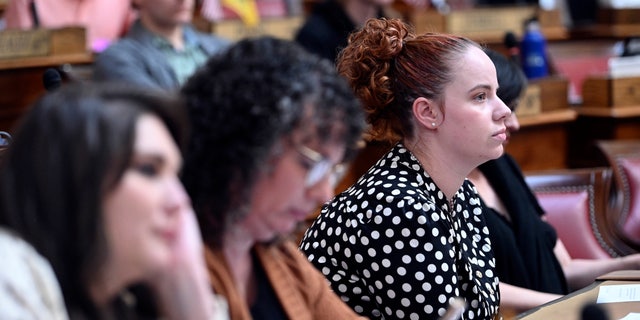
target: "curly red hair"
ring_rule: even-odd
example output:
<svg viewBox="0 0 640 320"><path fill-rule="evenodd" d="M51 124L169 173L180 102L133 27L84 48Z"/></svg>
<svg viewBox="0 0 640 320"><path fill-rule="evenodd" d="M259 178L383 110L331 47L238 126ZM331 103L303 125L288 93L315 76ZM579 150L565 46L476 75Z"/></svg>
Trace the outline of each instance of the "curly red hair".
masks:
<svg viewBox="0 0 640 320"><path fill-rule="evenodd" d="M369 125L369 133L372 139L384 141L397 141L412 134L413 130L411 108L413 101L420 96L438 100L446 84L452 81L451 63L456 60L471 46L480 46L467 38L447 34L429 33L416 35L412 28L400 20L380 18L368 20L362 29L351 34L348 45L340 53L337 60L338 72L348 80L353 90L363 103Z"/></svg>

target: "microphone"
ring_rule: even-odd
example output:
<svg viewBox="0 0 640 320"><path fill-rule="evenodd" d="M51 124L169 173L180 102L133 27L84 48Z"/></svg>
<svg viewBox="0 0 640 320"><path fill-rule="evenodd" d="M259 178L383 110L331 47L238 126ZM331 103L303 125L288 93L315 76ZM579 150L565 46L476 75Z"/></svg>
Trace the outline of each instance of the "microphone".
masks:
<svg viewBox="0 0 640 320"><path fill-rule="evenodd" d="M43 84L43 85L46 91L52 91L60 87L62 83L62 78L60 73L54 68L49 68L44 71L42 78Z"/></svg>
<svg viewBox="0 0 640 320"><path fill-rule="evenodd" d="M29 9L30 13L33 23L33 28L36 29L40 27L40 23L35 2L35 0L31 0L29 3Z"/></svg>
<svg viewBox="0 0 640 320"><path fill-rule="evenodd" d="M609 318L607 313L605 309L595 303L591 303L584 305L581 311L580 319L585 320L608 320Z"/></svg>
<svg viewBox="0 0 640 320"><path fill-rule="evenodd" d="M508 51L508 52L507 56L513 61L519 65L520 65L520 53L519 42L516 36L513 32L509 31L505 33L504 37L503 42Z"/></svg>

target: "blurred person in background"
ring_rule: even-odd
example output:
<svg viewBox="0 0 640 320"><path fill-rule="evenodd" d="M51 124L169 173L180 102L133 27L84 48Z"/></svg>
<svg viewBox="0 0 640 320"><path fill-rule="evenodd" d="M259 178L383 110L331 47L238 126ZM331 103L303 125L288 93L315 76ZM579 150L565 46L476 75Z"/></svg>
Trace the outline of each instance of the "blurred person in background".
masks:
<svg viewBox="0 0 640 320"><path fill-rule="evenodd" d="M558 298L565 294L590 284L600 275L617 270L640 268L640 255L636 254L616 259L572 259L553 227L545 221L543 209L526 183L521 169L512 157L506 153L500 158L483 163L469 174L468 178L476 187L481 198L496 260L496 272L500 280L501 306L504 310L511 310L516 314ZM511 116L506 120L507 137L519 130L520 126L515 111L527 85L527 80L520 66L500 53L484 49L496 67L499 88L496 95L512 110ZM503 144L509 143L509 138Z"/></svg>
<svg viewBox="0 0 640 320"><path fill-rule="evenodd" d="M14 268L0 268L0 318L73 319L227 319L225 304L213 294L208 283L200 234L190 201L178 177L182 162L181 150L186 134L182 103L174 97L138 90L130 86L71 84L41 98L21 121L10 147L3 156L0 171L0 246L14 248L2 254Z"/></svg>
<svg viewBox="0 0 640 320"><path fill-rule="evenodd" d="M296 33L295 40L307 50L335 63L338 52L346 46L349 34L362 27L369 18L399 17L399 13L394 11L391 6L395 0L323 0L313 5L304 23ZM429 4L429 0L401 0L415 9L426 9Z"/></svg>
<svg viewBox="0 0 640 320"><path fill-rule="evenodd" d="M349 34L363 25L365 21L370 18L381 17L385 16L383 9L387 6L391 4L394 0L324 0L314 4L304 23L296 33L295 40L308 50L313 53L317 54L335 63L336 58L339 51L346 46Z"/></svg>
<svg viewBox="0 0 640 320"><path fill-rule="evenodd" d="M194 10L194 0L131 0L132 4L138 13L138 18L134 23L127 34L119 41L97 56L94 65L93 78L99 81L120 81L155 88L171 90L176 90L212 55L228 46L229 41L211 34L203 33L196 30L191 23Z"/></svg>

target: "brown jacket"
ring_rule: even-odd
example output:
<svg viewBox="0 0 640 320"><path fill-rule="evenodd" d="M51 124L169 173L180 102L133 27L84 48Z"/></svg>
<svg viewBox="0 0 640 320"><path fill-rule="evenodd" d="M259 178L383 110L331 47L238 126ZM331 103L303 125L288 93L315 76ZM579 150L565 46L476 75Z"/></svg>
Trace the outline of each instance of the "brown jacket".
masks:
<svg viewBox="0 0 640 320"><path fill-rule="evenodd" d="M254 249L285 312L289 319L310 320L364 319L353 312L338 296L334 294L325 278L306 258L291 241L273 245L256 245ZM206 260L213 288L216 293L225 297L229 305L230 320L247 320L251 319L250 309L246 302L240 295L234 283L232 275L221 250L214 250L206 248Z"/></svg>

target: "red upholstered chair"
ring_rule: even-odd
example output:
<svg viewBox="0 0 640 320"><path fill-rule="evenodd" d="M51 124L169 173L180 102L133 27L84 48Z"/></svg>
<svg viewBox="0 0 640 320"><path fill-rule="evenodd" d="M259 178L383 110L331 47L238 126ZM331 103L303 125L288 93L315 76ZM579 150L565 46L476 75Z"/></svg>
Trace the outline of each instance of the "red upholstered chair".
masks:
<svg viewBox="0 0 640 320"><path fill-rule="evenodd" d="M608 168L589 168L587 169L569 169L526 173L526 180L546 212L546 219L556 230L572 258L598 259L625 255L633 251L618 238L614 227L607 218L608 206L608 200L610 192L612 171Z"/></svg>
<svg viewBox="0 0 640 320"><path fill-rule="evenodd" d="M640 140L613 140L609 141L598 141L597 146L604 154L613 170L614 192L612 196L612 204L613 210L610 216L615 219L621 236L628 244L636 249L640 249Z"/></svg>

